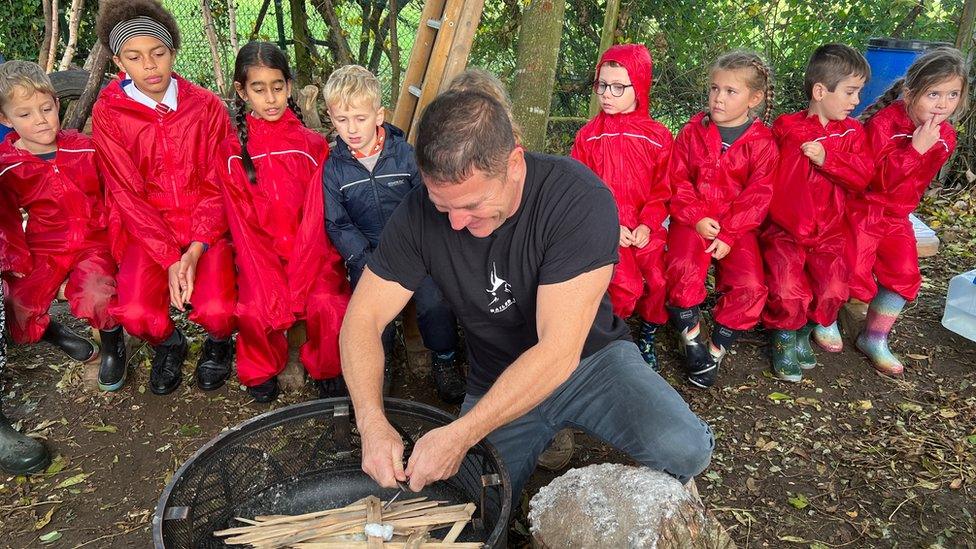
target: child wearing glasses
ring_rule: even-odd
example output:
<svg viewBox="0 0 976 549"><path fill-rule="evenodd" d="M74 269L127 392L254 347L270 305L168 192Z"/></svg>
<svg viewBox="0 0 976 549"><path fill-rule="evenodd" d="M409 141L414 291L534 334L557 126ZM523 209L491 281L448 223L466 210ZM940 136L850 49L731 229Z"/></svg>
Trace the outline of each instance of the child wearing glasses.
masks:
<svg viewBox="0 0 976 549"><path fill-rule="evenodd" d="M593 89L600 99L600 112L578 131L571 155L597 174L610 189L617 203L620 229L619 261L609 288L614 313L626 320L636 310L642 321L637 344L644 359L651 368L658 370L653 338L658 328L668 320L665 304L664 253L667 232L663 224L668 215L667 203L671 194L666 175L673 139L668 129L649 115L649 99L652 76L652 59L646 47L637 43L610 47L599 60Z"/></svg>

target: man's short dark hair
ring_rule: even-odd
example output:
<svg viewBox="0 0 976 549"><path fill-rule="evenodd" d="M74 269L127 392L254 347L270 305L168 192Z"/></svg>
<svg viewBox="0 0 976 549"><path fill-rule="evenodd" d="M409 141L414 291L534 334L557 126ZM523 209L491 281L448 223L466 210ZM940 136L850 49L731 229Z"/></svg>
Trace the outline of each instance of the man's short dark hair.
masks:
<svg viewBox="0 0 976 549"><path fill-rule="evenodd" d="M419 122L415 147L418 166L426 181L438 184L460 183L472 176L474 170L482 171L492 178L505 174L509 155L516 146L511 123L504 106L496 100L485 93L474 91L449 91L439 96L427 106Z"/></svg>
<svg viewBox="0 0 976 549"><path fill-rule="evenodd" d="M807 64L804 83L805 92L808 100L812 99L813 88L816 83L822 83L829 92L834 92L841 81L849 77L862 77L867 81L871 76L871 69L864 56L859 52L844 44L830 43L821 46L815 50Z"/></svg>

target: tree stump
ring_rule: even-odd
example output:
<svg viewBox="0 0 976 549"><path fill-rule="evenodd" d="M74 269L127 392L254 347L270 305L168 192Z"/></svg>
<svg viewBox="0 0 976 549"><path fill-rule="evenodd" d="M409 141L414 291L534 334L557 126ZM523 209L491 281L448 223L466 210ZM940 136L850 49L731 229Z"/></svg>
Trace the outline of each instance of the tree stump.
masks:
<svg viewBox="0 0 976 549"><path fill-rule="evenodd" d="M839 327L843 336L849 346L853 346L855 341L859 334L863 331L866 319L868 304L853 298L841 307L838 317Z"/></svg>
<svg viewBox="0 0 976 549"><path fill-rule="evenodd" d="M669 475L649 469L616 464L601 464L571 470L540 490L531 500L529 516L533 538L538 546L548 548L616 547L639 548L643 547L731 549L736 546L722 527L693 494Z"/></svg>
<svg viewBox="0 0 976 549"><path fill-rule="evenodd" d="M304 321L298 321L287 331L288 347L288 359L284 370L277 376L280 388L284 391L289 392L296 392L301 390L305 384L305 370L300 360L300 347L307 341L307 333Z"/></svg>
<svg viewBox="0 0 976 549"><path fill-rule="evenodd" d="M300 98L299 105L302 111L305 124L308 128L315 129L319 129L323 126L321 120L317 106L317 100L319 93L319 87L310 84L306 86L299 92Z"/></svg>

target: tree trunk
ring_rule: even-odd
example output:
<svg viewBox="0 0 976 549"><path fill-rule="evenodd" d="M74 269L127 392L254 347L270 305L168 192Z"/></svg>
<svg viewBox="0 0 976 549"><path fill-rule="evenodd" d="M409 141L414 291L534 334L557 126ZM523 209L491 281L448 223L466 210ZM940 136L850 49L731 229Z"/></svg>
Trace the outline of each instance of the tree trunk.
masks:
<svg viewBox="0 0 976 549"><path fill-rule="evenodd" d="M235 0L227 0L228 18L229 31L231 46L235 56L235 59L239 49L238 31L237 20L237 9Z"/></svg>
<svg viewBox="0 0 976 549"><path fill-rule="evenodd" d="M513 114L523 129L524 135L523 145L530 150L540 151L544 149L548 118L553 92L560 40L562 34L566 0L530 0L524 9L517 47L517 59L512 88Z"/></svg>
<svg viewBox="0 0 976 549"><path fill-rule="evenodd" d="M334 4L332 0L313 0L312 5L327 24L329 31L329 37L330 49L334 61L339 65L352 64L352 54L347 39L341 34L341 25L336 14Z"/></svg>
<svg viewBox="0 0 976 549"><path fill-rule="evenodd" d="M596 58L597 63L605 51L613 44L618 22L620 7L620 0L607 0L606 5L606 9L600 41L600 50ZM599 100L596 94L592 94L589 109L590 118L596 115L600 109Z"/></svg>
<svg viewBox="0 0 976 549"><path fill-rule="evenodd" d="M974 36L974 24L976 24L976 0L966 0L960 16L960 21L957 36L955 43L955 47L963 52L964 56L969 60L976 36Z"/></svg>
<svg viewBox="0 0 976 549"><path fill-rule="evenodd" d="M46 62L44 66L45 72L49 73L54 70L57 57L57 49L60 31L59 26L59 9L58 0L52 0L51 5L51 36L50 47Z"/></svg>
<svg viewBox="0 0 976 549"><path fill-rule="evenodd" d="M78 33L81 17L82 10L84 5L84 0L72 0L68 24L68 42L62 57L58 70L63 71L68 69L75 53L78 39Z"/></svg>
<svg viewBox="0 0 976 549"><path fill-rule="evenodd" d="M65 127L82 131L90 115L94 103L101 89L101 84L109 63L110 55L100 42L96 42L89 56L90 65L86 62L86 69L90 71L89 79L81 96L73 105L73 110L65 123Z"/></svg>
<svg viewBox="0 0 976 549"><path fill-rule="evenodd" d="M308 19L304 0L289 0L295 56L296 76L295 80L300 88L310 84L314 66L313 57L315 50L310 38L308 26Z"/></svg>
<svg viewBox="0 0 976 549"><path fill-rule="evenodd" d="M400 66L400 51L398 42L397 25L398 15L400 11L399 2L396 0L390 0L389 37L390 35L390 47L387 53L391 64L391 94L390 105L394 105L399 94L401 69Z"/></svg>
<svg viewBox="0 0 976 549"><path fill-rule="evenodd" d="M42 0L43 15L44 23L44 34L39 51L38 62L41 68L46 67L50 50L52 31L52 0Z"/></svg>
<svg viewBox="0 0 976 549"><path fill-rule="evenodd" d="M210 47L218 91L221 97L227 97L223 67L219 49L219 45L216 34L211 6L211 0L201 0L201 10L204 22L205 33Z"/></svg>
<svg viewBox="0 0 976 549"><path fill-rule="evenodd" d="M249 36L249 40L256 40L260 33L261 28L266 17L271 1L272 0L264 0L262 4L253 29Z"/></svg>

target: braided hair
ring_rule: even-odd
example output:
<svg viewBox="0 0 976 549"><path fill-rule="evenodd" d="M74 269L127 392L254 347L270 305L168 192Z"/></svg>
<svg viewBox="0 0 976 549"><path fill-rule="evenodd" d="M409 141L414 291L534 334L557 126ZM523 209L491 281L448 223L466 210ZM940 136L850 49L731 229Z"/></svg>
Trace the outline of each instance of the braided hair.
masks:
<svg viewBox="0 0 976 549"><path fill-rule="evenodd" d="M752 69L752 74L745 82L752 91L759 91L763 93L762 111L761 120L768 125L771 121L775 97L775 87L771 68L757 53L746 50L736 50L720 56L710 68L710 72L721 70L729 70Z"/></svg>
<svg viewBox="0 0 976 549"><path fill-rule="evenodd" d="M904 94L908 107L930 88L950 78L957 77L962 78L963 86L960 103L952 117L956 118L966 110L968 105L969 85L968 72L964 58L958 49L947 47L937 47L928 51L916 59L909 68L905 76L897 80L871 105L863 111L859 118L863 123Z"/></svg>
<svg viewBox="0 0 976 549"><path fill-rule="evenodd" d="M275 44L264 41L250 41L239 50L236 60L233 80L242 89L246 88L248 71L254 67L263 67L279 70L287 82L292 82L292 74L285 53ZM247 130L246 103L239 93L235 99L236 113L235 118L237 129L238 138L241 144L241 159L246 173L251 184L257 184L256 168L247 148L248 134ZM293 97L289 96L286 104L304 126L304 121L301 110Z"/></svg>

